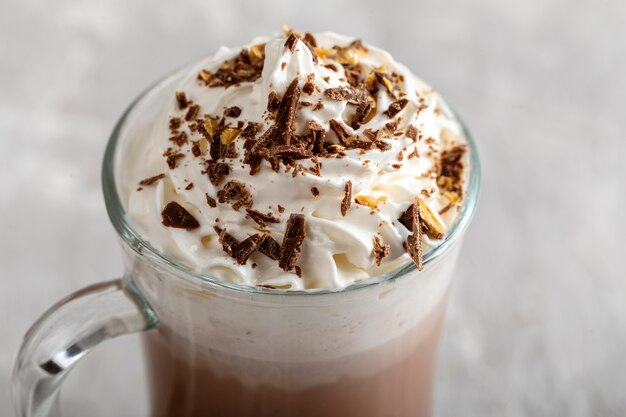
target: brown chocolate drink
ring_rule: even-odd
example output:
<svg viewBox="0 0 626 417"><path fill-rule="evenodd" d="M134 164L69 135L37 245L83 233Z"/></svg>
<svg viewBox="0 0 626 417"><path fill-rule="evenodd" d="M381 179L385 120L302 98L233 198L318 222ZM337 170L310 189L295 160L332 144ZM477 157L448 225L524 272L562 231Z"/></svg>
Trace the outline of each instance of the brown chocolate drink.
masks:
<svg viewBox="0 0 626 417"><path fill-rule="evenodd" d="M147 334L144 339L147 355L151 392L151 417L333 417L427 417L431 415L432 382L439 334L444 308L441 304L419 325L398 338L375 348L348 357L322 362L283 364L245 359L226 353L209 350L185 340L170 330L163 329ZM310 372L313 376L321 369L344 369L346 375L336 374L336 380L299 386ZM265 384L255 384L255 375L275 375L277 385L288 384L280 387ZM368 371L381 363L389 364L378 370ZM289 388L289 379L294 381L293 389Z"/></svg>

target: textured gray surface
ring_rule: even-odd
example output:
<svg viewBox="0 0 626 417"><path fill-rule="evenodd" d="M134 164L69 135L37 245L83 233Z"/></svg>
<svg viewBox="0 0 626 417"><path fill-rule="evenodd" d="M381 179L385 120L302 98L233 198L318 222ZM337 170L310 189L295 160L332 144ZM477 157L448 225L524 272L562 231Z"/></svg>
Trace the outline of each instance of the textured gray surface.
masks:
<svg viewBox="0 0 626 417"><path fill-rule="evenodd" d="M277 31L283 22L302 30L334 30L359 36L388 50L439 89L464 117L479 142L484 170L484 186L479 212L467 236L452 297L442 349L436 404L438 416L626 416L626 282L624 278L626 161L626 4L618 1L537 1L407 2L319 1L315 11L296 4L221 2L215 11L204 2L107 1L0 1L0 269L0 417L13 415L9 405L10 371L22 334L44 309L72 290L121 273L120 252L104 209L99 182L100 163L107 136L124 107L144 86L178 65L209 53L221 44L238 45L256 35ZM63 399L69 416L143 416L142 366L136 337L111 341L86 360L71 378Z"/></svg>

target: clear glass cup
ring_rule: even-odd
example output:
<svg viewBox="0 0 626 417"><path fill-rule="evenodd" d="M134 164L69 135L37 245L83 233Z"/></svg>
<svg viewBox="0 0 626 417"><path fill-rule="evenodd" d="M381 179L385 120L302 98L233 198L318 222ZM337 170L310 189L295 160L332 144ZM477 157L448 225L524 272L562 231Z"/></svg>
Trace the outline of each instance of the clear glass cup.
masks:
<svg viewBox="0 0 626 417"><path fill-rule="evenodd" d="M186 67L160 81L138 97L121 117L110 138L103 163L103 188L108 214L120 237L125 256L125 272L122 278L84 288L54 305L28 330L14 369L14 403L19 417L46 417L57 411L59 385L78 360L106 338L143 331L152 417L243 416L425 417L430 415L438 337L444 314L448 290L463 235L476 208L481 172L476 147L467 129L463 129L469 143L470 167L466 196L460 214L441 245L424 254L424 269L419 273L412 262L386 275L354 285L342 291L291 292L262 288L254 288L217 280L189 268L157 251L130 225L121 203L116 182L117 164L126 149L162 111L163 102L173 94L175 84L189 71Z"/></svg>

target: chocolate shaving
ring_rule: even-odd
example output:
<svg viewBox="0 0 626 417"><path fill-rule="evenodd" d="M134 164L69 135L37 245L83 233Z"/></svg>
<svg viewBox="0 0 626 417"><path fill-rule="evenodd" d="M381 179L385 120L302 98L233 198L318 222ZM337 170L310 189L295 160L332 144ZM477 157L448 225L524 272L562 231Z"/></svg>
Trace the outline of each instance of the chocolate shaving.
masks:
<svg viewBox="0 0 626 417"><path fill-rule="evenodd" d="M139 183L140 186L149 186L153 184L159 180L165 177L165 175L164 173L160 173L160 174L141 180Z"/></svg>
<svg viewBox="0 0 626 417"><path fill-rule="evenodd" d="M356 87L360 82L360 70L359 68L349 64L343 64L344 70L344 72L346 76L347 81L351 86Z"/></svg>
<svg viewBox="0 0 626 417"><path fill-rule="evenodd" d="M180 147L188 142L188 137L186 132L182 131L170 137L169 140L176 144L176 145Z"/></svg>
<svg viewBox="0 0 626 417"><path fill-rule="evenodd" d="M302 88L302 92L308 95L312 95L315 90L315 86L314 81L315 75L311 72L307 77L307 78Z"/></svg>
<svg viewBox="0 0 626 417"><path fill-rule="evenodd" d="M168 227L179 228L189 230L197 228L201 226L198 222L186 209L176 202L169 202L162 211L162 224Z"/></svg>
<svg viewBox="0 0 626 417"><path fill-rule="evenodd" d="M243 110L239 107L235 106L227 108L224 111L224 117L230 117L235 118L239 117L242 111Z"/></svg>
<svg viewBox="0 0 626 417"><path fill-rule="evenodd" d="M341 212L342 216L345 216L347 212L350 207L352 199L352 183L351 181L347 181L344 188L344 196L341 203Z"/></svg>
<svg viewBox="0 0 626 417"><path fill-rule="evenodd" d="M408 236L403 245L405 249L413 261L416 265L420 272L423 268L422 250L421 239L421 228L418 228L418 232Z"/></svg>
<svg viewBox="0 0 626 417"><path fill-rule="evenodd" d="M334 88L330 88L325 90L324 93L325 96L333 100L340 101L347 100L347 99L351 94L350 90L346 87L338 87Z"/></svg>
<svg viewBox="0 0 626 417"><path fill-rule="evenodd" d="M175 95L179 110L184 110L190 103L187 98L185 92L176 92Z"/></svg>
<svg viewBox="0 0 626 417"><path fill-rule="evenodd" d="M230 173L230 168L228 164L224 162L211 161L207 161L207 171L206 171L210 181L213 185L219 185L223 178Z"/></svg>
<svg viewBox="0 0 626 417"><path fill-rule="evenodd" d="M254 45L247 49L243 49L238 56L228 61L225 61L215 73L205 70L200 71L198 75L198 79L210 88L219 87L229 87L244 82L252 82L258 79L261 75L263 69L264 59L264 45Z"/></svg>
<svg viewBox="0 0 626 417"><path fill-rule="evenodd" d="M275 91L271 91L268 96L268 100L267 109L270 113L272 113L277 110L280 105L281 101L279 97Z"/></svg>
<svg viewBox="0 0 626 417"><path fill-rule="evenodd" d="M383 244L380 235L376 234L373 239L373 247L372 254L378 267L380 266L383 259L389 255L390 251L390 246L387 244Z"/></svg>
<svg viewBox="0 0 626 417"><path fill-rule="evenodd" d="M260 244L263 239L260 234L253 234L241 242L237 245L234 252L233 257L239 265L244 265L252 254L258 249Z"/></svg>
<svg viewBox="0 0 626 417"><path fill-rule="evenodd" d="M220 227L215 226L214 229L218 235L219 241L225 253L234 258L236 252L239 245L239 241L231 235L224 229L218 228Z"/></svg>
<svg viewBox="0 0 626 417"><path fill-rule="evenodd" d="M387 110L382 113L384 114L390 118L392 118L400 112L408 103L408 99L404 98L393 102L389 106Z"/></svg>
<svg viewBox="0 0 626 417"><path fill-rule="evenodd" d="M399 218L399 222L413 233L407 237L403 245L405 249L420 271L423 269L422 252L422 229L420 225L420 220L419 211L417 206L414 202Z"/></svg>
<svg viewBox="0 0 626 417"><path fill-rule="evenodd" d="M233 209L238 210L243 206L250 208L252 204L249 192L244 184L235 180L231 180L225 184L222 190L218 191L217 195L219 203L227 203L232 204Z"/></svg>
<svg viewBox="0 0 626 417"><path fill-rule="evenodd" d="M259 171L262 160L270 154L267 148L274 133L275 126L272 126L264 132L261 137L251 143L250 149L246 151L246 155L243 162L250 165L250 175L255 175Z"/></svg>
<svg viewBox="0 0 626 417"><path fill-rule="evenodd" d="M312 146L312 150L315 155L321 155L324 151L324 128L320 124L313 120L310 120L307 124L309 131L309 141Z"/></svg>
<svg viewBox="0 0 626 417"><path fill-rule="evenodd" d="M348 147L350 141L352 137L345 126L341 123L334 119L331 119L329 122L330 127L336 135L339 141L343 146Z"/></svg>
<svg viewBox="0 0 626 417"><path fill-rule="evenodd" d="M363 135L370 140L374 142L381 139L384 133L380 130L373 130L370 128L363 130Z"/></svg>
<svg viewBox="0 0 626 417"><path fill-rule="evenodd" d="M393 134L396 130L399 124L399 119L395 119L385 124L385 128L391 133Z"/></svg>
<svg viewBox="0 0 626 417"><path fill-rule="evenodd" d="M313 48L317 47L317 42L315 38L310 32L306 32L304 36L303 41L311 47Z"/></svg>
<svg viewBox="0 0 626 417"><path fill-rule="evenodd" d="M279 262L279 267L287 272L293 269L300 255L300 251L301 245L306 235L304 215L296 213L292 213L289 218L286 226L286 230L281 249L281 256Z"/></svg>
<svg viewBox="0 0 626 417"><path fill-rule="evenodd" d="M312 195L315 197L319 196L320 194L320 192L318 188L316 187L312 187L311 190Z"/></svg>
<svg viewBox="0 0 626 417"><path fill-rule="evenodd" d="M285 43L285 48L289 50L292 54L295 50L296 45L298 39L296 35L292 32L287 39Z"/></svg>
<svg viewBox="0 0 626 417"><path fill-rule="evenodd" d="M195 119L197 116L199 112L200 108L200 106L196 104L194 104L189 107L187 112L184 117L186 121L190 121Z"/></svg>
<svg viewBox="0 0 626 417"><path fill-rule="evenodd" d="M317 46L317 42L313 35L312 34L307 32L301 39L301 40L307 47L311 53L313 60L314 64L318 62L318 57L317 53L315 49Z"/></svg>
<svg viewBox="0 0 626 417"><path fill-rule="evenodd" d="M299 146L291 145L281 145L276 147L275 155L279 157L284 157L296 160L308 158L312 157L311 152Z"/></svg>
<svg viewBox="0 0 626 417"><path fill-rule="evenodd" d="M185 188L185 190L191 190L194 186L194 185L192 182L188 184Z"/></svg>
<svg viewBox="0 0 626 417"><path fill-rule="evenodd" d="M440 166L440 171L437 178L437 183L442 190L455 193L460 197L463 195L463 175L464 167L463 160L464 156L467 151L467 145L462 144L443 151L441 155Z"/></svg>
<svg viewBox="0 0 626 417"><path fill-rule="evenodd" d="M361 87L347 86L331 88L325 90L324 93L325 96L333 100L340 101L347 101L351 104L355 104L358 105L366 101L373 100L369 92L365 88Z"/></svg>
<svg viewBox="0 0 626 417"><path fill-rule="evenodd" d="M298 79L296 76L292 81L287 88L279 106L275 124L276 128L271 142L277 145L286 144L288 145L291 133L291 128L293 124L296 110L300 94L300 89L298 85Z"/></svg>
<svg viewBox="0 0 626 417"><path fill-rule="evenodd" d="M409 231L414 232L414 226L418 221L416 216L418 216L417 206L415 204L411 204L402 214L398 220L401 224L405 226Z"/></svg>
<svg viewBox="0 0 626 417"><path fill-rule="evenodd" d="M357 104L357 108L354 116L352 122L352 128L356 129L363 123L364 123L366 119L374 107L374 99L365 99Z"/></svg>
<svg viewBox="0 0 626 417"><path fill-rule="evenodd" d="M270 213L263 213L259 211L252 209L246 209L247 214L251 219L262 227L265 227L267 223L279 223L280 221L279 219Z"/></svg>
<svg viewBox="0 0 626 417"><path fill-rule="evenodd" d="M175 169L177 166L177 161L185 156L183 153L169 153L166 155L166 160L167 164L170 169Z"/></svg>
<svg viewBox="0 0 626 417"><path fill-rule="evenodd" d="M252 122L248 122L248 123L241 133L241 137L244 138L248 139L252 138L257 134L259 129L259 125L256 123Z"/></svg>
<svg viewBox="0 0 626 417"><path fill-rule="evenodd" d="M173 117L169 119L169 128L172 132L173 133L179 129L182 123L182 120L179 118L177 117Z"/></svg>
<svg viewBox="0 0 626 417"><path fill-rule="evenodd" d="M194 141L193 140L191 149L193 157L197 157L201 155L201 150L200 146L199 141Z"/></svg>
<svg viewBox="0 0 626 417"><path fill-rule="evenodd" d="M214 208L217 206L216 200L214 198L210 197L208 193L205 193L206 200L209 207Z"/></svg>
<svg viewBox="0 0 626 417"><path fill-rule="evenodd" d="M279 260L281 256L281 247L279 243L273 238L269 234L265 234L259 246L259 251L274 260Z"/></svg>
<svg viewBox="0 0 626 417"><path fill-rule="evenodd" d="M418 132L417 128L413 125L409 125L406 131L406 136L413 140L413 142L416 142L418 137Z"/></svg>
<svg viewBox="0 0 626 417"><path fill-rule="evenodd" d="M358 149L367 150L371 149L374 144L373 142L360 140L352 136L344 125L336 120L332 119L329 122L331 130L335 133L341 145L348 149Z"/></svg>

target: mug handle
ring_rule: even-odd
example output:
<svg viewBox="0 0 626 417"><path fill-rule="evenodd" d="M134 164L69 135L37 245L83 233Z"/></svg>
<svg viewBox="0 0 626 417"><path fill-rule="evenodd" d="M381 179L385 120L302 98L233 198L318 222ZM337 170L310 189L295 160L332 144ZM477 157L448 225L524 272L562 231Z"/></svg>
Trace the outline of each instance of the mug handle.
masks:
<svg viewBox="0 0 626 417"><path fill-rule="evenodd" d="M91 285L72 294L60 301L43 314L27 332L19 352L13 375L13 397L18 417L47 417L54 411L58 414L58 393L63 380L78 361L103 341L121 335L148 330L158 326L158 319L151 307L130 279L123 278Z"/></svg>

